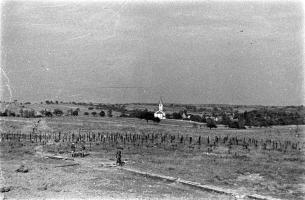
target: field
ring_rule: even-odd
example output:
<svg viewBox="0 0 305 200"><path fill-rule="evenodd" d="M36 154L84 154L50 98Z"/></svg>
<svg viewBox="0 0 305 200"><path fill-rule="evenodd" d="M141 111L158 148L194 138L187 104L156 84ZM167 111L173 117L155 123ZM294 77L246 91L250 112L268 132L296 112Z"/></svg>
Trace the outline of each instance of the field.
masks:
<svg viewBox="0 0 305 200"><path fill-rule="evenodd" d="M246 198L247 194L257 194L282 199L302 199L305 194L304 175L305 171L304 162L304 126L286 126L267 128L255 128L243 130L238 130L221 127L211 130L205 127L195 126L191 123L185 121L171 120L163 120L160 124L148 123L143 120L127 118L71 117L54 118L33 119L15 118L1 118L1 170L2 174L1 187L12 186L11 190L1 194L10 199L35 198L71 198L142 199L233 199L237 197ZM234 191L238 195L234 197L227 195L204 191L175 182L168 182L131 173L121 168L126 168L168 176ZM77 151L83 150L89 156L83 157L71 157L71 142L75 142ZM116 154L118 150L122 151L122 159L126 164L122 167L115 166ZM30 169L28 173L16 173L15 170L22 164ZM53 159L54 154L68 159Z"/></svg>

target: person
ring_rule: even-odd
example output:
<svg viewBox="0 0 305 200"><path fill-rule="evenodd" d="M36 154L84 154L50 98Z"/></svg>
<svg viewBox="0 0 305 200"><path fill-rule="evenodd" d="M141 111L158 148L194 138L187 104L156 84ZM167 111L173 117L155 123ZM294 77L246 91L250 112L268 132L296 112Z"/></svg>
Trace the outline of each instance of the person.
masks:
<svg viewBox="0 0 305 200"><path fill-rule="evenodd" d="M75 143L72 143L71 145L71 149L73 153L75 152L76 148Z"/></svg>
<svg viewBox="0 0 305 200"><path fill-rule="evenodd" d="M121 152L119 149L116 154L116 160L117 158L116 164L120 166L122 166L123 163L122 162L121 156L122 158Z"/></svg>

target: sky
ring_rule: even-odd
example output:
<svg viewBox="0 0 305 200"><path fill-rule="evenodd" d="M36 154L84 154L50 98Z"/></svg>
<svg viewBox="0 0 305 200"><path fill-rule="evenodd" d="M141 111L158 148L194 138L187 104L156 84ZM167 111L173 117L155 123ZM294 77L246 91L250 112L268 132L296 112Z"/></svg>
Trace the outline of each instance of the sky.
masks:
<svg viewBox="0 0 305 200"><path fill-rule="evenodd" d="M175 1L133 1L129 0L115 1L67 1L4 1L1 8L1 65L0 96L2 101L14 100L38 102L50 99L54 100L111 103L129 103L134 102L157 103L161 95L164 103L225 104L270 105L304 105L303 32L303 4L299 1Z"/></svg>

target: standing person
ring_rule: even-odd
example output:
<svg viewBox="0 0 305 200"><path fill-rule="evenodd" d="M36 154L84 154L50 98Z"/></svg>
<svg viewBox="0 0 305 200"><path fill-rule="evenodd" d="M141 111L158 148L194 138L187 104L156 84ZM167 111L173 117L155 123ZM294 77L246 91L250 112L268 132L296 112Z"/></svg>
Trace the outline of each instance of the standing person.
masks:
<svg viewBox="0 0 305 200"><path fill-rule="evenodd" d="M123 163L122 162L121 156L122 158L121 152L119 149L116 154L116 160L117 158L116 163L117 165L122 166Z"/></svg>
<svg viewBox="0 0 305 200"><path fill-rule="evenodd" d="M74 142L73 144L72 142L71 147L72 152L75 152L76 148L76 146Z"/></svg>

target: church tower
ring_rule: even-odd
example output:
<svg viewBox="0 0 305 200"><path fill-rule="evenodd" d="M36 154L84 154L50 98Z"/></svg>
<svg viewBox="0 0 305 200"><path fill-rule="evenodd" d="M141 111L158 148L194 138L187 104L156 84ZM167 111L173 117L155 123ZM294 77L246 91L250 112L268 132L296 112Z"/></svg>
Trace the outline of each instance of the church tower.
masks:
<svg viewBox="0 0 305 200"><path fill-rule="evenodd" d="M163 111L163 103L161 98L160 97L159 106L159 111Z"/></svg>

